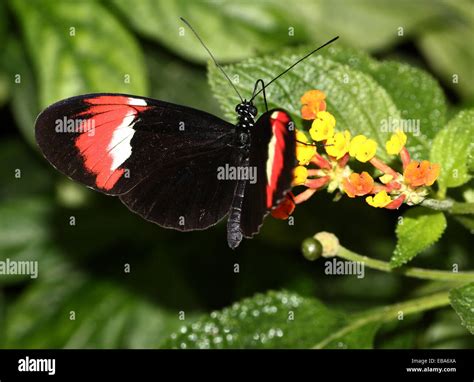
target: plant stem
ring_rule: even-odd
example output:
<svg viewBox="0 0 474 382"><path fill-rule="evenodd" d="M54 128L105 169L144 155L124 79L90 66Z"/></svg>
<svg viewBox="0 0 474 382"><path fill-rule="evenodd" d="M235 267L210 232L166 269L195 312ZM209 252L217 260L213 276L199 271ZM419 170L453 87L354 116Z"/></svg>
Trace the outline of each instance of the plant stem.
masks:
<svg viewBox="0 0 474 382"><path fill-rule="evenodd" d="M453 201L449 199L438 200L436 199L426 199L421 202L422 207L423 206L434 210L445 211L450 211L453 205Z"/></svg>
<svg viewBox="0 0 474 382"><path fill-rule="evenodd" d="M367 311L353 316L349 324L322 340L313 347L315 349L320 349L325 347L330 343L345 336L353 331L371 323L391 321L398 318L401 312L404 316L410 314L420 312L445 306L449 304L449 290L441 292L395 304Z"/></svg>
<svg viewBox="0 0 474 382"><path fill-rule="evenodd" d="M391 273L398 274L423 279L448 281L469 282L474 281L474 272L454 272L448 271L427 269L414 267L405 267L397 269L391 268L389 263L384 261L374 259L358 254L347 249L342 246L340 246L337 256L347 260L361 262L369 268Z"/></svg>
<svg viewBox="0 0 474 382"><path fill-rule="evenodd" d="M438 199L426 199L420 204L423 206L431 209L441 211L445 211L454 214L474 214L474 203L464 202L456 202L450 199L436 200Z"/></svg>
<svg viewBox="0 0 474 382"><path fill-rule="evenodd" d="M466 202L463 203L459 202L454 202L452 207L450 211L453 214L474 214L474 203L470 203Z"/></svg>

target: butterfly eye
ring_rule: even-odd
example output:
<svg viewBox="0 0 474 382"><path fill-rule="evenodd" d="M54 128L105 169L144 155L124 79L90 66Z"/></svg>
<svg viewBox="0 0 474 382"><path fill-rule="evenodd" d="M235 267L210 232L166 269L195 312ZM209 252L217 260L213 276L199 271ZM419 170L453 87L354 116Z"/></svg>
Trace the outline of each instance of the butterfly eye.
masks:
<svg viewBox="0 0 474 382"><path fill-rule="evenodd" d="M253 115L251 116L256 116L257 114L257 108L255 106L251 105L249 108L249 112Z"/></svg>

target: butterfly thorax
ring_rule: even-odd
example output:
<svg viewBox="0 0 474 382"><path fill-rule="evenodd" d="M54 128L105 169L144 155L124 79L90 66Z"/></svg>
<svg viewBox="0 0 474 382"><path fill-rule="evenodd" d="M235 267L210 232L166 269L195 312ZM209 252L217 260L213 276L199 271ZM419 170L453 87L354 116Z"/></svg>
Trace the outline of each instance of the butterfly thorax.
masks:
<svg viewBox="0 0 474 382"><path fill-rule="evenodd" d="M255 124L255 117L257 113L257 109L252 102L243 101L243 102L237 105L235 109L238 115L238 119L237 123L239 144L243 147L248 147L250 144L250 131Z"/></svg>

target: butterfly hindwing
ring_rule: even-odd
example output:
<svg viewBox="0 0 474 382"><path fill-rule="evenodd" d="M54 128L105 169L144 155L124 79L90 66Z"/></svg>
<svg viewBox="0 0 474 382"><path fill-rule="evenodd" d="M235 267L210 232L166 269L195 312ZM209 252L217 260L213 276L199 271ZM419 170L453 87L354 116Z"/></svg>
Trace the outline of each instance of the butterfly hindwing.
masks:
<svg viewBox="0 0 474 382"><path fill-rule="evenodd" d="M218 170L227 164L236 165L238 158L231 146L209 147L207 152L188 157L181 163L176 163L165 167L148 177L127 193L120 196L121 201L130 209L146 219L164 227L185 231L204 229L218 222L229 212L237 182L233 180L222 180L217 177Z"/></svg>
<svg viewBox="0 0 474 382"><path fill-rule="evenodd" d="M249 238L258 233L264 218L271 209L277 206L291 188L292 174L296 162L295 147L295 137L294 126L288 113L279 109L273 109L261 115L251 131L251 142L249 166L257 168L257 182L247 184L241 212L241 229L243 236Z"/></svg>
<svg viewBox="0 0 474 382"><path fill-rule="evenodd" d="M41 150L50 163L60 171L71 178L106 194L117 195L126 193L153 173L157 174L161 168L186 166L186 159L191 153L195 156L204 155L216 147L224 147L233 141L235 126L210 114L187 107L147 98L120 94L103 94L84 95L67 99L50 106L39 115L35 125L36 139Z"/></svg>

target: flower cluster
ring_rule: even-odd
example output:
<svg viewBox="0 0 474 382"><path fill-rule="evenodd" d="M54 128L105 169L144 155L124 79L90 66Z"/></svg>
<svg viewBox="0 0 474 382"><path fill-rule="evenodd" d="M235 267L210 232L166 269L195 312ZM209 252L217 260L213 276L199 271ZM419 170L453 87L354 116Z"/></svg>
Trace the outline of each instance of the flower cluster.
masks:
<svg viewBox="0 0 474 382"><path fill-rule="evenodd" d="M369 206L390 209L397 209L404 203L411 205L420 204L428 194L427 187L433 185L440 173L440 166L426 160L420 161L412 160L406 147L407 135L401 130L396 130L385 144L386 153L391 156L399 156L403 170L399 173L376 156L379 147L376 141L364 135L353 135L348 131L336 131L336 118L326 110L325 94L319 90L312 90L305 93L301 98L302 107L301 112L302 118L311 124L309 131L297 130L296 137L296 156L299 164L294 170L293 186L305 186L305 190L295 196L291 194L282 204L285 210L282 215L280 206L272 213L274 217L284 218L291 214L295 205L308 200L316 191L326 188L329 193L337 192L352 198L364 196ZM370 164L371 168L360 173L354 172L349 165L350 160ZM375 180L371 173L376 174Z"/></svg>

